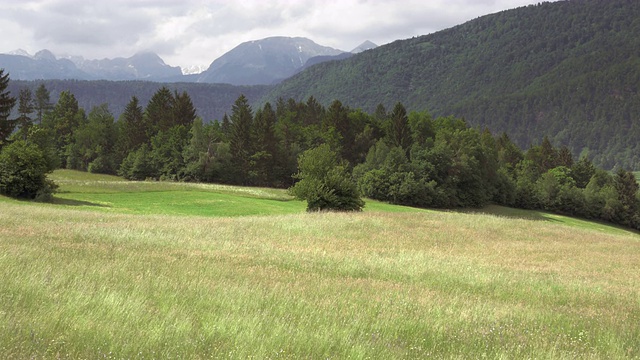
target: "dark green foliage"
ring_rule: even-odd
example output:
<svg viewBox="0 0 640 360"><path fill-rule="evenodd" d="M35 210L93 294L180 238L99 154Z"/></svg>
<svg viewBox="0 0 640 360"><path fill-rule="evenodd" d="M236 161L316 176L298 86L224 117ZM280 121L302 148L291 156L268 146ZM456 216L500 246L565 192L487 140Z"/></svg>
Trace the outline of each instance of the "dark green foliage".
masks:
<svg viewBox="0 0 640 360"><path fill-rule="evenodd" d="M197 114L196 110L190 97L186 91L179 93L175 90L174 96L173 113L173 117L174 121L173 125L181 125L186 127L190 127L196 118Z"/></svg>
<svg viewBox="0 0 640 360"><path fill-rule="evenodd" d="M21 139L26 140L28 135L29 129L33 124L33 120L30 115L34 112L33 100L31 91L27 87L20 90L18 101L18 115L17 124L19 127L19 133L18 137L23 138Z"/></svg>
<svg viewBox="0 0 640 360"><path fill-rule="evenodd" d="M250 158L253 153L252 129L253 123L253 115L247 99L243 94L236 101L232 109L230 139L229 143L235 172L234 177L238 183L249 184Z"/></svg>
<svg viewBox="0 0 640 360"><path fill-rule="evenodd" d="M137 97L133 96L118 121L120 132L118 147L121 155L124 156L130 152L135 150L148 141L147 134L147 125L144 120L144 113Z"/></svg>
<svg viewBox="0 0 640 360"><path fill-rule="evenodd" d="M16 125L16 121L8 119L16 101L7 90L9 83L9 74L4 74L4 69L0 69L0 149L1 149L13 131Z"/></svg>
<svg viewBox="0 0 640 360"><path fill-rule="evenodd" d="M34 108L37 113L37 123L41 124L42 121L45 114L53 108L50 98L50 93L47 89L45 85L41 83L38 87L35 92L34 104Z"/></svg>
<svg viewBox="0 0 640 360"><path fill-rule="evenodd" d="M276 134L276 115L270 103L266 103L263 108L256 112L254 126L252 127L254 143L254 153L250 159L250 176L253 184L267 186L276 182L276 177L278 164L277 159L279 158L278 141Z"/></svg>
<svg viewBox="0 0 640 360"><path fill-rule="evenodd" d="M571 169L571 175L575 182L577 188L585 188L591 179L594 175L596 171L595 167L587 157L583 156L579 161L575 163Z"/></svg>
<svg viewBox="0 0 640 360"><path fill-rule="evenodd" d="M364 206L364 202L361 198L355 184L345 166L339 163L337 155L326 143L316 148L308 150L301 154L298 160L298 172L295 176L299 181L290 189L290 193L299 199L307 201L307 211L337 210L342 211L360 211Z"/></svg>
<svg viewBox="0 0 640 360"><path fill-rule="evenodd" d="M57 187L53 182L46 178L46 174L50 172L45 156L38 146L32 143L28 143L23 140L18 140L4 147L0 152L0 194L11 197L47 201L51 199L53 193Z"/></svg>
<svg viewBox="0 0 640 360"><path fill-rule="evenodd" d="M73 135L73 141L69 146L67 162L67 168L86 171L97 173L114 174L120 161L117 157L115 145L118 140L118 131L114 122L115 121L106 104L103 104L92 109L88 116L87 121L79 126L75 131Z"/></svg>
<svg viewBox="0 0 640 360"><path fill-rule="evenodd" d="M403 104L399 102L394 106L393 112L390 114L387 133L390 145L400 147L406 151L408 151L412 142L407 112Z"/></svg>
<svg viewBox="0 0 640 360"><path fill-rule="evenodd" d="M119 175L129 180L143 180L157 178L157 172L153 163L152 154L147 144L144 144L136 150L130 153L123 161L118 172Z"/></svg>
<svg viewBox="0 0 640 360"><path fill-rule="evenodd" d="M174 110L175 97L167 87L162 87L153 95L148 104L144 115L145 117L145 126L147 133L147 139L150 139L158 133L167 130L176 124Z"/></svg>
<svg viewBox="0 0 640 360"><path fill-rule="evenodd" d="M617 192L620 205L617 216L618 222L628 226L640 227L640 204L638 200L638 191L640 187L635 177L632 172L621 169L618 170L614 179L614 187Z"/></svg>
<svg viewBox="0 0 640 360"><path fill-rule="evenodd" d="M50 129L53 133L60 162L62 167L67 167L67 159L70 154L70 147L73 141L74 132L82 125L86 122L84 110L78 107L78 103L74 95L67 91L63 91L58 101L51 111L46 114L42 123L44 127Z"/></svg>
<svg viewBox="0 0 640 360"><path fill-rule="evenodd" d="M610 169L617 165L625 168L640 169L640 127L639 123L640 101L638 82L640 75L640 36L640 2L624 0L584 0L547 2L484 16L455 27L427 35L394 42L343 60L318 64L279 84L265 96L263 101L273 101L279 97L301 100L312 96L327 107L337 97L347 106L373 112L380 103L390 109L399 98L410 110L429 110L436 116L454 115L468 120L470 125L482 128L486 126L496 133L507 132L518 146L525 148L547 136L554 145L566 145L575 157L588 147L595 165Z"/></svg>

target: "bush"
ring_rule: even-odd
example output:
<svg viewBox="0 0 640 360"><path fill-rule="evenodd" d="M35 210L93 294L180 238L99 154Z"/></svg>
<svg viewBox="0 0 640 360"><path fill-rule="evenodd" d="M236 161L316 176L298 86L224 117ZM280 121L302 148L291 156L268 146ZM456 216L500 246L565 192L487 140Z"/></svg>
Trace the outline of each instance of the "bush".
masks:
<svg viewBox="0 0 640 360"><path fill-rule="evenodd" d="M57 187L51 180L47 179L46 174L50 172L46 157L39 147L35 144L27 143L23 140L19 140L9 145L4 147L0 153L0 194L16 198L35 199L44 201L50 200Z"/></svg>
<svg viewBox="0 0 640 360"><path fill-rule="evenodd" d="M324 144L316 148L308 150L301 154L298 160L298 172L294 177L300 180L294 186L289 189L290 193L298 199L307 201L307 211L335 210L344 211L361 211L365 203L360 197L355 183L344 165L338 163L337 154L330 149L328 145Z"/></svg>

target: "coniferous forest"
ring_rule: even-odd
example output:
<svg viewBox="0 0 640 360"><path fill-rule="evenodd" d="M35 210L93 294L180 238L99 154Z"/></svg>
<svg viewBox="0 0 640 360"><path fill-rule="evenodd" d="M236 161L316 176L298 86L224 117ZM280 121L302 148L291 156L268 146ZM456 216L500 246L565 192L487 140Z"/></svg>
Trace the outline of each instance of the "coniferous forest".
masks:
<svg viewBox="0 0 640 360"><path fill-rule="evenodd" d="M312 96L304 102L280 99L253 110L244 94L238 97L229 113L220 120L206 123L199 117L188 93L159 88L145 107L134 95L117 121L104 103L88 111L80 107L73 93L64 90L56 104L51 103L48 90L42 84L34 94L25 88L16 99L7 92L8 74L0 74L0 193L14 197L48 199L55 190L55 185L46 179L46 173L59 168L120 175L127 179L208 182L255 186L290 188L293 194L308 201L310 210L334 209L357 210L362 207L361 196L397 204L428 208L477 208L490 204L543 210L605 221L640 229L640 194L634 174L621 168L613 173L596 168L586 155L576 160L567 147L555 147L547 137L523 152L506 133L493 134L490 129L479 130L468 126L464 119L453 117L433 117L427 112L408 112L400 101L389 110L379 104L372 114L349 108L337 99L325 108ZM18 107L19 118L8 119L14 105Z"/></svg>

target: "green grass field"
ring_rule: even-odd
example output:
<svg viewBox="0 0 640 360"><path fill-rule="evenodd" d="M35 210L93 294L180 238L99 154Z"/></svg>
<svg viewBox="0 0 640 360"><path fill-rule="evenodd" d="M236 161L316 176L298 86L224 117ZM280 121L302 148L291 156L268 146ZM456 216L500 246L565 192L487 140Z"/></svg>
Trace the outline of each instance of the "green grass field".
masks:
<svg viewBox="0 0 640 360"><path fill-rule="evenodd" d="M117 178L58 170L52 178L62 186L54 204L39 204L0 198L0 346L0 358L94 359L151 358L484 358L640 358L640 234L612 226L538 212L491 207L478 211L426 211L368 201L364 213L304 213L305 204L291 199L285 191L212 185L142 182L127 182Z"/></svg>

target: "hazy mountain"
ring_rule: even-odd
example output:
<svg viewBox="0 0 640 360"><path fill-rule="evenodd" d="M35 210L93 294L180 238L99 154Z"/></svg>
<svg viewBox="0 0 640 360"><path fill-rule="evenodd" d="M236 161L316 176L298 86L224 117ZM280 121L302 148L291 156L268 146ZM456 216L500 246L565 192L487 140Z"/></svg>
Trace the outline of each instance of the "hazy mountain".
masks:
<svg viewBox="0 0 640 360"><path fill-rule="evenodd" d="M15 55L9 54L0 54L0 68L5 68L5 73L9 73L12 80L60 79L79 79L84 80L93 78L90 75L77 68L75 64L67 59L57 59L49 50L42 50L32 56L23 51Z"/></svg>
<svg viewBox="0 0 640 360"><path fill-rule="evenodd" d="M493 132L505 132L523 148L539 142L546 134L555 145L567 145L575 156L588 151L596 164L606 168L621 167L640 169L640 89L637 84L640 77L640 2L627 0L585 0L573 1L545 2L481 17L458 26L432 34L395 42L358 54L341 61L326 62L309 68L276 86L262 101L274 101L280 97L305 101L311 95L327 106L336 98L349 106L371 112L381 103L390 111L399 100L410 110L427 110L434 115L453 115L465 118L470 125L489 128Z"/></svg>
<svg viewBox="0 0 640 360"><path fill-rule="evenodd" d="M378 45L368 40L367 40L352 50L351 53L355 54L360 53L367 50L373 49L378 47Z"/></svg>
<svg viewBox="0 0 640 360"><path fill-rule="evenodd" d="M271 84L291 76L300 68L304 66L308 59L316 56L337 55L343 52L329 47L322 46L306 38L275 37L242 43L213 62L207 70L201 74L197 82L220 83L227 83L237 85Z"/></svg>
<svg viewBox="0 0 640 360"><path fill-rule="evenodd" d="M17 50L7 54L0 54L0 67L9 72L12 80L64 79L89 80L93 79L114 80L161 80L182 75L180 68L167 65L158 55L150 52L139 53L129 58L121 58L97 60L86 60L82 57L74 56L57 58L50 50L42 50L32 56L23 50Z"/></svg>
<svg viewBox="0 0 640 360"><path fill-rule="evenodd" d="M81 60L76 62L76 65L82 70L88 73L95 78L109 80L159 80L182 75L182 70L178 67L173 67L168 65L156 54L152 52L142 52L127 58L122 58L95 60Z"/></svg>

